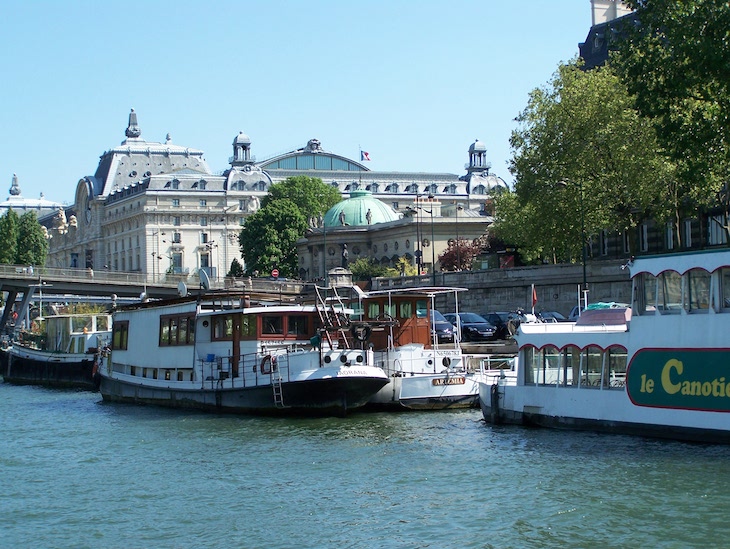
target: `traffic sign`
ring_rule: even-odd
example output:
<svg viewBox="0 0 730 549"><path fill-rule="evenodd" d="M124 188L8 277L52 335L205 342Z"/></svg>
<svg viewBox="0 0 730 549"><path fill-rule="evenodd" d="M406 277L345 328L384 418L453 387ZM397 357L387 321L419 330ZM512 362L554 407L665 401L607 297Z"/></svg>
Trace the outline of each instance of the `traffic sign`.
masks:
<svg viewBox="0 0 730 549"><path fill-rule="evenodd" d="M273 269L271 272L271 276L275 278L278 278L279 274L279 270L277 269Z"/></svg>

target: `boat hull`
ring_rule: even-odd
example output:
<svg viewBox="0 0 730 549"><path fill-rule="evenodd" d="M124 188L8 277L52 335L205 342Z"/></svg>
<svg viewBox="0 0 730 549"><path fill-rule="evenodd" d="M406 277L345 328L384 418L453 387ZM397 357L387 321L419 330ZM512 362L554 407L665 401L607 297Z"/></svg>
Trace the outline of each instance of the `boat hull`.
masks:
<svg viewBox="0 0 730 549"><path fill-rule="evenodd" d="M578 430L712 443L730 443L730 431L726 429L727 418L725 412L713 412L642 407L635 406L630 400L625 390L601 390L552 387L548 391L560 391L561 395L547 395L544 387L520 387L513 385L500 385L496 383L480 383L479 405L486 422L496 424L514 424L566 430Z"/></svg>
<svg viewBox="0 0 730 549"><path fill-rule="evenodd" d="M332 377L327 379L287 382L281 384L281 399L278 405L274 396L274 389L272 385L231 388L200 388L154 387L102 376L100 390L104 401L155 405L174 408L202 410L211 412L277 415L342 415L362 407L388 381L383 377Z"/></svg>
<svg viewBox="0 0 730 549"><path fill-rule="evenodd" d="M95 354L72 354L50 353L32 349L26 349L18 346L14 346L2 352L3 378L5 382L22 385L37 385L60 388L78 388L88 390L98 390L98 377L95 373Z"/></svg>
<svg viewBox="0 0 730 549"><path fill-rule="evenodd" d="M478 407L478 384L474 374L436 374L432 375L420 374L408 377L391 377L389 383L373 396L367 407L374 410L432 410L465 409Z"/></svg>

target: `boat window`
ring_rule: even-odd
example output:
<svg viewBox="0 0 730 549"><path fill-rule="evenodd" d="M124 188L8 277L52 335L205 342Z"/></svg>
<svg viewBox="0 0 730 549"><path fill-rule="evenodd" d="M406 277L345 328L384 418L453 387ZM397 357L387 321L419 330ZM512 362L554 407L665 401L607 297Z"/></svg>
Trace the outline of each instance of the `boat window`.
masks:
<svg viewBox="0 0 730 549"><path fill-rule="evenodd" d="M91 317L87 316L75 316L71 317L72 327L72 332L83 332L85 328L89 332L92 328L92 321Z"/></svg>
<svg viewBox="0 0 730 549"><path fill-rule="evenodd" d="M283 318L280 316L264 315L266 316L262 316L262 334L274 334L283 335Z"/></svg>
<svg viewBox="0 0 730 549"><path fill-rule="evenodd" d="M380 303L376 302L372 302L367 304L367 317L371 319L375 319L379 317L380 313Z"/></svg>
<svg viewBox="0 0 730 549"><path fill-rule="evenodd" d="M553 385L557 383L559 367L560 365L560 353L556 346L548 346L541 351L541 355L542 355L537 374L537 384L549 384Z"/></svg>
<svg viewBox="0 0 730 549"><path fill-rule="evenodd" d="M722 310L726 310L730 309L730 268L722 268L720 271L720 279L722 299L721 306Z"/></svg>
<svg viewBox="0 0 730 549"><path fill-rule="evenodd" d="M136 376L136 367L134 366L130 366L130 375L132 376Z"/></svg>
<svg viewBox="0 0 730 549"><path fill-rule="evenodd" d="M399 318L406 319L411 318L413 309L413 303L409 301L407 302L401 302L400 305Z"/></svg>
<svg viewBox="0 0 730 549"><path fill-rule="evenodd" d="M669 271L661 274L658 286L657 304L662 314L680 313L682 307L681 290L681 277L676 271Z"/></svg>
<svg viewBox="0 0 730 549"><path fill-rule="evenodd" d="M160 317L159 346L190 345L194 343L194 315L190 314L184 315L165 315Z"/></svg>
<svg viewBox="0 0 730 549"><path fill-rule="evenodd" d="M241 317L240 334L242 338L249 339L255 339L256 335L256 319L255 315L247 314L242 314Z"/></svg>
<svg viewBox="0 0 730 549"><path fill-rule="evenodd" d="M396 318L396 305L391 303L392 304L384 304L383 310L384 314L385 315L389 316L392 318Z"/></svg>
<svg viewBox="0 0 730 549"><path fill-rule="evenodd" d="M183 373L182 371L178 371L177 374L177 381L183 381Z"/></svg>
<svg viewBox="0 0 730 549"><path fill-rule="evenodd" d="M117 350L127 350L128 340L129 321L117 321L113 323L112 349Z"/></svg>
<svg viewBox="0 0 730 549"><path fill-rule="evenodd" d="M525 385L531 385L535 384L537 377L537 372L539 369L539 359L540 354L534 348L530 347L522 350L523 356L523 361L525 365L524 372L525 377L524 381Z"/></svg>
<svg viewBox="0 0 730 549"><path fill-rule="evenodd" d="M708 312L710 300L710 273L703 269L692 269L685 274L687 281L687 290L685 293L685 310L692 312Z"/></svg>
<svg viewBox="0 0 730 549"><path fill-rule="evenodd" d="M287 335L308 335L308 326L307 317L302 315L292 315L287 318Z"/></svg>
<svg viewBox="0 0 730 549"><path fill-rule="evenodd" d="M164 379L169 381L170 379L171 381L171 371L169 370L165 370L165 374Z"/></svg>
<svg viewBox="0 0 730 549"><path fill-rule="evenodd" d="M643 290L643 293L638 297L643 298L638 305L639 314L648 313L655 313L657 306L657 278L649 273L645 273L636 281L642 285L639 291Z"/></svg>
<svg viewBox="0 0 730 549"><path fill-rule="evenodd" d="M107 331L109 328L109 320L108 316L105 315L101 315L96 317L96 330L99 331Z"/></svg>
<svg viewBox="0 0 730 549"><path fill-rule="evenodd" d="M608 358L607 363L609 386L613 388L621 388L625 387L627 364L627 353L625 349L615 346L613 346L608 349Z"/></svg>
<svg viewBox="0 0 730 549"><path fill-rule="evenodd" d="M212 318L212 340L231 340L233 333L233 320L231 315L218 315Z"/></svg>
<svg viewBox="0 0 730 549"><path fill-rule="evenodd" d="M603 353L600 347L594 346L589 346L584 353L583 376L581 383L582 386L591 387L600 387L601 381L603 362Z"/></svg>
<svg viewBox="0 0 730 549"><path fill-rule="evenodd" d="M427 302L425 299L421 300L420 299L416 301L416 312L417 318L425 318L427 315Z"/></svg>
<svg viewBox="0 0 730 549"><path fill-rule="evenodd" d="M567 346L561 353L562 362L558 374L558 383L564 386L577 386L577 381L579 378L581 350L575 346Z"/></svg>

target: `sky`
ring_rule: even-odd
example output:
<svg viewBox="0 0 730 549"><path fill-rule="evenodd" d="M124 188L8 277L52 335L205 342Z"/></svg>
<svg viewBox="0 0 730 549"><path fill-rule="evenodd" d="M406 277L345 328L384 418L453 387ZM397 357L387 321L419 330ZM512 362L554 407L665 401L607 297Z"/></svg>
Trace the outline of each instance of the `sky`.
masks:
<svg viewBox="0 0 730 549"><path fill-rule="evenodd" d="M319 139L324 150L358 160L362 149L370 154L370 170L464 174L470 146L477 138L485 144L493 172L511 184L509 138L516 125L514 118L526 108L530 91L546 85L560 64L574 59L591 26L591 0L374 0L367 2L324 0L215 0L128 0L122 3L93 0L0 0L0 198L10 187L15 172L23 196L73 204L78 179L95 173L100 155L123 142L130 109L135 108L144 140L163 143L169 132L174 144L201 150L214 174L227 169L233 140L241 130L252 139L252 153L258 161L303 147L310 138Z"/></svg>

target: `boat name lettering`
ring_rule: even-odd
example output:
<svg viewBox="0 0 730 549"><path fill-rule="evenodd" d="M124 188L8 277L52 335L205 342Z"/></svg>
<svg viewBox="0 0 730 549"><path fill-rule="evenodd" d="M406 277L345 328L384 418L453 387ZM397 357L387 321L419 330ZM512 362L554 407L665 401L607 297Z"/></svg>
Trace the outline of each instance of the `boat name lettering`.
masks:
<svg viewBox="0 0 730 549"><path fill-rule="evenodd" d="M629 396L634 403L643 406L720 411L730 411L730 350L641 350L632 358L627 377L627 388Z"/></svg>
<svg viewBox="0 0 730 549"><path fill-rule="evenodd" d="M372 374L368 371L361 369L343 368L339 370L338 376L367 376Z"/></svg>
<svg viewBox="0 0 730 549"><path fill-rule="evenodd" d="M465 384L465 377L461 376L456 377L440 378L432 379L432 385L436 386L451 385L461 385Z"/></svg>

